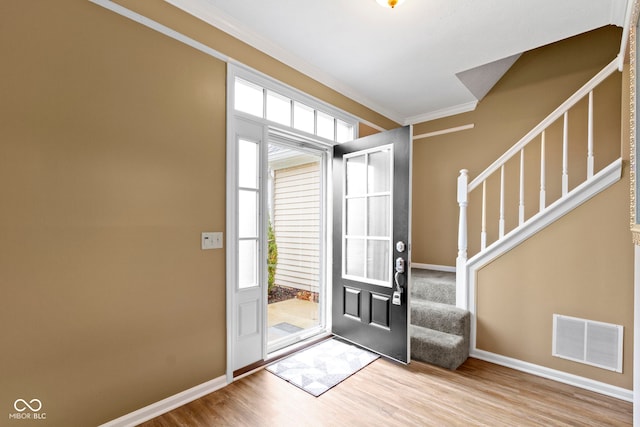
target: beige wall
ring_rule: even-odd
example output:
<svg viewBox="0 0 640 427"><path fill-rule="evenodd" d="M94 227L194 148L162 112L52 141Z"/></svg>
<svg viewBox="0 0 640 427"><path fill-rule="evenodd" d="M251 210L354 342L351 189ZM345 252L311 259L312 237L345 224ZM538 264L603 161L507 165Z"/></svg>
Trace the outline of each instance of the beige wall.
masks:
<svg viewBox="0 0 640 427"><path fill-rule="evenodd" d="M629 230L629 185L627 160L621 181L515 249L480 270L477 276L477 347L481 349L626 388L632 389L633 284L632 249ZM605 28L524 54L479 105L476 111L415 126L416 134L473 123L474 129L416 141L414 145L414 210L413 237L415 262L446 265L455 265L458 210L455 199L456 178L460 169L467 168L474 177L615 57L619 48L620 29ZM552 313L624 325L624 372L620 374L551 357ZM624 102L621 93L625 88L621 73L616 72L595 93L596 170L621 155L621 144L628 144L620 132ZM575 186L586 174L586 100L570 112L570 187ZM547 133L547 204L560 195L560 162L550 158L561 150L562 130L560 122ZM517 224L518 186L518 158L507 166L506 203L507 229ZM479 249L480 192L471 197L470 220L470 256ZM490 242L496 236L499 200L497 191L499 179L496 175L488 184L496 192L488 196L488 229ZM537 211L539 176L528 180L525 201L528 218ZM526 150L526 170L539 170L539 140ZM624 159L628 160L628 153L622 149Z"/></svg>
<svg viewBox="0 0 640 427"><path fill-rule="evenodd" d="M6 421L15 399L41 399L48 425L98 425L226 373L225 250L200 251L200 232L225 230L225 63L84 0L31 0L27 2L0 2L0 55L2 59L0 149L0 335L2 339L0 363L0 417ZM392 127L396 124L160 1L133 2L162 18L163 23L196 33L201 41L380 126Z"/></svg>
<svg viewBox="0 0 640 427"><path fill-rule="evenodd" d="M334 90L308 77L304 74L253 48L232 37L226 33L211 26L178 9L162 0L115 0L115 2L180 32L220 52L241 63L260 71L310 95L314 96L364 120L386 129L397 128L399 124L369 109Z"/></svg>
<svg viewBox="0 0 640 427"><path fill-rule="evenodd" d="M0 371L0 408L4 426L15 399L41 399L48 426L97 425L220 375L225 372L225 258L222 250L202 252L199 247L200 231L225 230L225 64L85 1L43 1L0 2L0 51L2 55L0 153L0 288L2 292Z"/></svg>
<svg viewBox="0 0 640 427"><path fill-rule="evenodd" d="M0 335L4 338L0 355L0 407L10 408L17 398L42 400L49 425L96 425L225 374L225 259L223 250L200 251L199 232L225 230L225 64L85 0L32 0L28 2L0 2L0 53L2 57L0 151L0 285L3 305L0 314ZM121 1L132 7L148 9L144 13L195 37L213 47L294 86L380 126L391 129L396 124L158 0L139 2ZM435 148L452 146L458 154L466 143L455 138L452 144L416 143L416 157L428 167L415 168L417 179L431 184L453 182L459 165L452 165L453 174L439 167L448 153ZM446 249L430 251L420 247L416 261L449 264L453 256ZM590 59L573 64L567 80L591 77L595 68ZM493 154L485 151L458 157L465 167L480 169ZM418 227L413 242L434 238L433 232ZM537 121L527 110L517 122ZM438 191L416 196L439 201ZM420 175L420 170L439 171L435 177ZM541 110L556 104L551 98ZM45 425L20 421L20 425ZM447 219L438 228L449 228Z"/></svg>
<svg viewBox="0 0 640 427"><path fill-rule="evenodd" d="M623 180L564 217L537 235L480 270L477 275L477 348L625 388L632 389L633 349L633 249L628 226L629 210L624 205L629 193L628 167ZM552 317L554 313L622 325L624 329L623 374L616 373L551 356L552 346Z"/></svg>
<svg viewBox="0 0 640 427"><path fill-rule="evenodd" d="M619 49L621 29L609 27L526 53L522 56L479 104L475 111L415 125L414 136L473 123L473 129L418 140L414 141L413 232L413 262L454 266L457 252L458 207L456 201L456 180L461 169L468 169L471 180L475 177L613 59ZM620 73L616 73L595 93L596 113L596 167L602 167L619 155L620 133ZM586 162L586 144L584 140L587 101L583 101L570 114L570 173L572 186L584 174ZM551 128L547 136L548 169L547 176L547 203L559 194L559 165L551 159L551 152L561 150L561 122ZM518 190L518 158L507 166L506 210L508 227L514 225L517 220ZM490 238L495 237L498 221L497 174L490 183L496 190L488 198L488 225ZM479 212L470 211L469 250L471 255L479 249ZM526 193L527 217L531 216L537 207L539 184L532 178L525 183L530 187ZM527 171L539 167L539 139L526 152ZM470 210L480 206L473 198L479 199L479 191L472 195Z"/></svg>

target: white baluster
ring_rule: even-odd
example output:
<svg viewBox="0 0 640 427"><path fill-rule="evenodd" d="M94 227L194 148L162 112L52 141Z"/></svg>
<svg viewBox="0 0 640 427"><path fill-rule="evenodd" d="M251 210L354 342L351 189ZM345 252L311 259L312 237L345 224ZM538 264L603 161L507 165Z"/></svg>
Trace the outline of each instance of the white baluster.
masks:
<svg viewBox="0 0 640 427"><path fill-rule="evenodd" d="M482 194L482 218L481 241L481 250L484 250L486 247L486 239L487 235L486 230L486 181L483 181Z"/></svg>
<svg viewBox="0 0 640 427"><path fill-rule="evenodd" d="M524 147L520 152L520 177L519 200L519 225L523 225L525 213L524 198Z"/></svg>
<svg viewBox="0 0 640 427"><path fill-rule="evenodd" d="M499 224L499 238L501 239L504 235L505 224L504 213L504 165L502 165L501 168L500 192L500 201Z"/></svg>
<svg viewBox="0 0 640 427"><path fill-rule="evenodd" d="M587 179L589 179L593 176L594 170L593 136L593 91L589 91L588 112L588 142L587 165Z"/></svg>
<svg viewBox="0 0 640 427"><path fill-rule="evenodd" d="M467 216L468 194L468 170L464 169L460 171L457 183L457 200L460 209L459 218L458 243L458 255L456 261L456 306L462 308L467 308L467 284L466 273L467 251Z"/></svg>
<svg viewBox="0 0 640 427"><path fill-rule="evenodd" d="M543 131L541 138L541 151L540 174L540 201L539 210L541 211L545 209L546 205L546 175L545 142L545 131Z"/></svg>
<svg viewBox="0 0 640 427"><path fill-rule="evenodd" d="M562 181L562 195L565 196L568 192L568 112L565 112L564 115L563 140L563 146Z"/></svg>

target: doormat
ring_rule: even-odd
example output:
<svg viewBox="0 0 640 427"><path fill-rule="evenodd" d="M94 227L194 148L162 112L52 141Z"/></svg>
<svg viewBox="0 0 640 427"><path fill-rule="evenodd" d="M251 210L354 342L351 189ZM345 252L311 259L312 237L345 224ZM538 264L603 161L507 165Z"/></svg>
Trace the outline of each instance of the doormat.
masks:
<svg viewBox="0 0 640 427"><path fill-rule="evenodd" d="M330 339L301 351L270 365L266 369L270 372L313 395L317 397L377 359L379 355L337 339Z"/></svg>

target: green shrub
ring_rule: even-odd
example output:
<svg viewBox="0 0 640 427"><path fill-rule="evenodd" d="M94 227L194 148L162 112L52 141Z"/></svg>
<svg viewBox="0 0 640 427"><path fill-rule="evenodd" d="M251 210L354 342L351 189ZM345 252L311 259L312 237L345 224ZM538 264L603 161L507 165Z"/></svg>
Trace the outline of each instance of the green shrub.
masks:
<svg viewBox="0 0 640 427"><path fill-rule="evenodd" d="M275 285L275 278L278 259L278 252L274 229L272 225L271 220L269 220L268 227L268 258L267 262L268 270L268 292L272 292L271 291Z"/></svg>

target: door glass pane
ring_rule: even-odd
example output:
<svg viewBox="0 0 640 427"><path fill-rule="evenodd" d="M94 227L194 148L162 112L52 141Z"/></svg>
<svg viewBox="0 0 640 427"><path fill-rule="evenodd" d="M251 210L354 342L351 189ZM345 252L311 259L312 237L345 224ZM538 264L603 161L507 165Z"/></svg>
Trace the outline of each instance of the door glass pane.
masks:
<svg viewBox="0 0 640 427"><path fill-rule="evenodd" d="M385 240L368 240L367 251L367 278L375 280L385 281L389 281L390 278L389 273L390 269L389 252L389 241Z"/></svg>
<svg viewBox="0 0 640 427"><path fill-rule="evenodd" d="M257 220L258 216L257 207L257 192L250 190L240 190L238 196L238 216L239 236L240 238L253 237L257 237Z"/></svg>
<svg viewBox="0 0 640 427"><path fill-rule="evenodd" d="M267 90L267 119L287 126L291 126L291 100L283 96Z"/></svg>
<svg viewBox="0 0 640 427"><path fill-rule="evenodd" d="M346 234L350 236L365 236L365 204L366 198L358 198L348 199L346 202Z"/></svg>
<svg viewBox="0 0 640 427"><path fill-rule="evenodd" d="M294 102L294 128L313 134L314 132L314 121L315 116L314 113L314 109L306 105L302 104L298 102Z"/></svg>
<svg viewBox="0 0 640 427"><path fill-rule="evenodd" d="M341 143L353 140L353 126L341 120L336 120L336 141Z"/></svg>
<svg viewBox="0 0 640 427"><path fill-rule="evenodd" d="M263 88L259 86L238 78L236 78L234 92L234 105L235 109L258 117L263 117Z"/></svg>
<svg viewBox="0 0 640 427"><path fill-rule="evenodd" d="M344 157L345 176L344 229L343 233L344 245L343 261L346 274L354 281L357 276L363 281L383 286L392 286L390 281L392 218L392 196L391 192L392 172L391 162L393 150L387 147L378 150L354 154Z"/></svg>
<svg viewBox="0 0 640 427"><path fill-rule="evenodd" d="M258 188L257 178L258 162L258 144L254 142L241 139L240 138L238 148L238 165L239 169L238 172L239 186L247 188Z"/></svg>
<svg viewBox="0 0 640 427"><path fill-rule="evenodd" d="M238 266L239 288L241 289L256 286L258 285L257 276L257 240L240 240L238 247Z"/></svg>
<svg viewBox="0 0 640 427"><path fill-rule="evenodd" d="M317 130L316 134L321 137L332 140L334 140L334 118L331 116L320 111L317 111Z"/></svg>
<svg viewBox="0 0 640 427"><path fill-rule="evenodd" d="M368 216L367 220L368 224L368 235L370 236L389 237L390 215L390 206L391 196L376 196L368 198Z"/></svg>
<svg viewBox="0 0 640 427"><path fill-rule="evenodd" d="M368 181L368 189L369 193L384 192L390 191L390 183L391 179L390 172L390 149L376 152L369 154Z"/></svg>
<svg viewBox="0 0 640 427"><path fill-rule="evenodd" d="M364 277L364 269L365 243L365 239L347 239L345 247L345 273L348 275L360 277Z"/></svg>
<svg viewBox="0 0 640 427"><path fill-rule="evenodd" d="M365 162L366 158L363 154L362 156L351 157L346 160L346 196L362 195L366 193L366 182L367 176Z"/></svg>

